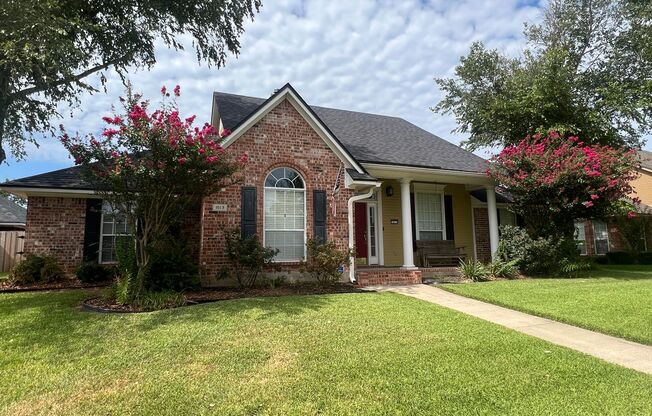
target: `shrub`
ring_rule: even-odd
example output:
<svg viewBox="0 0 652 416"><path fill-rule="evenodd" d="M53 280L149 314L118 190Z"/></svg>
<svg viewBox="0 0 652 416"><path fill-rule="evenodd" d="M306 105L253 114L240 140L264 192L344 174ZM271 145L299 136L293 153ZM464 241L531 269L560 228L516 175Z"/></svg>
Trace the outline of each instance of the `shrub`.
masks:
<svg viewBox="0 0 652 416"><path fill-rule="evenodd" d="M577 261L573 262L569 261L563 261L559 270L562 276L571 278L578 277L584 272L590 270L594 268L593 263L589 261Z"/></svg>
<svg viewBox="0 0 652 416"><path fill-rule="evenodd" d="M264 268L272 265L274 257L278 254L279 250L265 247L260 243L257 235L253 235L246 238L241 238L241 233L237 230L225 232L227 256L232 265L234 274L238 284L241 287L251 287L255 285L260 274Z"/></svg>
<svg viewBox="0 0 652 416"><path fill-rule="evenodd" d="M307 251L307 261L302 263L301 268L301 272L310 274L319 284L324 285L331 284L339 281L342 275L343 266L349 263L351 256L353 255L352 250L348 249L342 250L338 249L334 241L321 242L321 240L311 239L306 243Z"/></svg>
<svg viewBox="0 0 652 416"><path fill-rule="evenodd" d="M486 281L492 279L486 266L481 263L480 261L472 260L467 261L461 260L458 269L463 278L477 282L482 281Z"/></svg>
<svg viewBox="0 0 652 416"><path fill-rule="evenodd" d="M200 283L198 266L191 256L187 247L183 239L174 239L170 237L161 242L152 252L152 264L149 271L150 275L146 283L146 289L149 291L180 291L199 288Z"/></svg>
<svg viewBox="0 0 652 416"><path fill-rule="evenodd" d="M644 265L648 265L652 264L652 252L643 252L638 254L638 263Z"/></svg>
<svg viewBox="0 0 652 416"><path fill-rule="evenodd" d="M129 288L132 283L132 275L128 274L127 275L121 276L111 287L107 296L108 300L109 299L115 300L116 304L125 305L129 303L131 299Z"/></svg>
<svg viewBox="0 0 652 416"><path fill-rule="evenodd" d="M499 258L497 258L486 266L488 274L493 278L503 278L512 279L517 276L519 271L517 265L517 260L505 261Z"/></svg>
<svg viewBox="0 0 652 416"><path fill-rule="evenodd" d="M545 275L557 273L564 262L575 262L580 258L575 241L560 239L555 240L551 237L532 239L524 228L513 226L501 226L501 238L498 250L499 257L509 262L514 261L516 266L526 275Z"/></svg>
<svg viewBox="0 0 652 416"><path fill-rule="evenodd" d="M87 262L83 264L77 268L76 273L76 277L82 282L86 283L90 283L105 282L111 279L115 276L115 268L105 266L100 264Z"/></svg>
<svg viewBox="0 0 652 416"><path fill-rule="evenodd" d="M135 276L138 270L135 247L135 242L133 238L129 236L121 236L116 239L116 247L117 269L121 276Z"/></svg>
<svg viewBox="0 0 652 416"><path fill-rule="evenodd" d="M62 280L66 277L56 258L51 256L43 255L27 254L24 260L17 264L10 273L9 282L15 285L22 285L38 283L50 283Z"/></svg>
<svg viewBox="0 0 652 416"><path fill-rule="evenodd" d="M612 252L608 252L604 255L608 264L620 265L635 264L637 259L635 254L629 252L621 251L616 251Z"/></svg>

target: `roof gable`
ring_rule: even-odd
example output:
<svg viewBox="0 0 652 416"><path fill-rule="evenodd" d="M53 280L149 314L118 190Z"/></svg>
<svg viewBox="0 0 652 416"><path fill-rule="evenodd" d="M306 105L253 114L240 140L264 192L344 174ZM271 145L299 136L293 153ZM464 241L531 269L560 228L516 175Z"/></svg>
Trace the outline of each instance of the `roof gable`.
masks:
<svg viewBox="0 0 652 416"><path fill-rule="evenodd" d="M5 197L0 197L0 224L26 224L26 209Z"/></svg>
<svg viewBox="0 0 652 416"><path fill-rule="evenodd" d="M326 144L346 165L361 173L366 171L323 122L311 107L307 105L303 99L289 83L275 93L270 98L259 103L256 108L250 111L258 100L249 100L248 104L239 99L234 106L223 106L214 102L224 127L230 129L229 125L233 126L233 130L222 145L227 148L273 109L285 100L289 102ZM249 112L246 116L237 121L235 115L238 111Z"/></svg>

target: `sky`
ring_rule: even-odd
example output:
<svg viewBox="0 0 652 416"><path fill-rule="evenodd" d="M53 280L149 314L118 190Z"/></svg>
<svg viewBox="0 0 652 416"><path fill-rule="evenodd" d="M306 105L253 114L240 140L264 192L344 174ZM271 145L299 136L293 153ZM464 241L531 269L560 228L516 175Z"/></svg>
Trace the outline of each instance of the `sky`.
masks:
<svg viewBox="0 0 652 416"><path fill-rule="evenodd" d="M212 92L219 91L265 98L289 81L309 104L402 117L415 124L454 143L460 143L466 136L450 132L457 126L453 117L434 113L430 110L443 96L433 79L451 76L461 56L466 55L472 42L480 41L509 55L517 56L524 45L522 31L524 22L535 23L540 17L540 3L535 0L465 0L461 1L385 0L263 0L263 6L253 21L246 22L239 56L229 55L226 65L220 69L198 63L192 49L177 51L158 45L156 50L157 64L150 70L130 71L129 77L136 90L155 100L159 98L161 86L181 86L180 109L183 116L195 114L202 123L210 119ZM118 97L124 93L124 86L114 73L108 72L107 92L83 95L79 109L61 108L63 120L53 120L55 124L63 123L69 132L84 134L102 131L101 116L110 115L113 104L118 106ZM54 139L42 138L39 147L29 146L27 158L21 162L9 157L8 164L0 164L0 180L20 178L73 165L63 147ZM99 78L90 78L91 83L97 84Z"/></svg>

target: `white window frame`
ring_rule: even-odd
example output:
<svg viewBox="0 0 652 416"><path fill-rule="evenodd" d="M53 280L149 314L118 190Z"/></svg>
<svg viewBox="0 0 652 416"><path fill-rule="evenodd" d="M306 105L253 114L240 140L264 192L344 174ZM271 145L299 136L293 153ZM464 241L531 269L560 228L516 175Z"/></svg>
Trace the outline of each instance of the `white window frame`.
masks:
<svg viewBox="0 0 652 416"><path fill-rule="evenodd" d="M580 249L580 255L583 256L587 256L588 254L588 249L586 237L586 222L584 221L575 221L574 223L574 227L579 229L581 226L583 236L583 240L575 239L577 248L579 249L579 243L582 242L584 247L584 252L582 253ZM579 234L578 232L578 236L579 238Z"/></svg>
<svg viewBox="0 0 652 416"><path fill-rule="evenodd" d="M431 232L442 232L442 241L447 240L446 229L446 223L444 197L444 193L440 192L424 190L414 189L414 203L416 239L420 240L420 231ZM418 194L424 194L439 195L440 199L441 217L442 230L422 230L420 227L419 217L418 202Z"/></svg>
<svg viewBox="0 0 652 416"><path fill-rule="evenodd" d="M103 243L104 237L112 237L116 238L120 236L127 236L131 234L116 234L115 231L116 231L115 216L112 211L111 215L113 216L112 220L113 224L113 233L109 234L104 234L104 223L105 217L108 213L106 211L105 206L111 206L106 201L102 201L102 210L100 226L99 239L98 264L117 264L117 261L104 261L103 256ZM115 242L114 244L114 251L115 249Z"/></svg>
<svg viewBox="0 0 652 416"><path fill-rule="evenodd" d="M500 225L501 226L506 225L510 225L517 226L517 221L516 214L508 209L507 207L499 207L501 206L497 207L497 208ZM504 212L508 215L514 220L513 224L506 224L503 222L504 216L503 214L502 216L502 212Z"/></svg>
<svg viewBox="0 0 652 416"><path fill-rule="evenodd" d="M593 233L594 245L594 254L602 256L602 255L606 255L610 250L609 230L607 222L599 220L593 220L592 222L591 220L591 225ZM597 238L597 234L595 230L595 223L603 223L605 226L606 231L606 235L607 251L604 253L598 253L597 246L598 239Z"/></svg>
<svg viewBox="0 0 652 416"><path fill-rule="evenodd" d="M267 247L266 236L267 231L303 231L303 257L299 259L278 259L274 258L271 262L280 263L298 263L306 260L307 254L307 249L306 245L307 241L307 219L308 215L307 208L307 184L303 176L294 168L287 166L278 166L268 171L263 180L264 187L263 194L263 246ZM303 210L304 214L303 229L266 229L266 222L267 190L300 192L303 193L303 201L304 205ZM269 187L265 185L267 179L272 172L280 168L290 169L295 172L301 179L304 185L303 189L291 188Z"/></svg>

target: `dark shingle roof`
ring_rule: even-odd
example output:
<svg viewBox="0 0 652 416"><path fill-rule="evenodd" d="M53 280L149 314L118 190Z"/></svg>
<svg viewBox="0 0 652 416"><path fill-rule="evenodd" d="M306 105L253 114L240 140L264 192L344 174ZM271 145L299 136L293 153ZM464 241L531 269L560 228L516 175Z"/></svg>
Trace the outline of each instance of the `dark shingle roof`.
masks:
<svg viewBox="0 0 652 416"><path fill-rule="evenodd" d="M5 197L0 197L0 224L26 224L26 209L19 205L11 201Z"/></svg>
<svg viewBox="0 0 652 416"><path fill-rule="evenodd" d="M310 107L358 162L376 163L434 168L472 172L484 172L486 168L486 160L416 126L401 118L314 106ZM232 130L255 112L265 99L218 92L214 92L214 100L225 128Z"/></svg>
<svg viewBox="0 0 652 416"><path fill-rule="evenodd" d="M14 187L41 188L71 189L84 190L91 190L94 188L80 177L80 166L78 166L62 169L7 182L0 185L0 186L9 188Z"/></svg>

